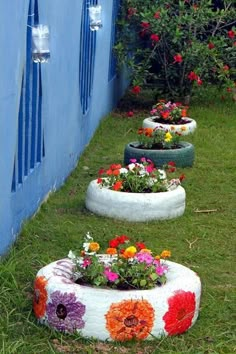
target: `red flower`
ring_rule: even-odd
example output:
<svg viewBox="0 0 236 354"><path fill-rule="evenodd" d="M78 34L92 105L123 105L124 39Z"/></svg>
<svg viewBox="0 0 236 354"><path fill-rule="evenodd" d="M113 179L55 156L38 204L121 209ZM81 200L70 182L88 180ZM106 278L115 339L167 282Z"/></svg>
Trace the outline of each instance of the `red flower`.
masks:
<svg viewBox="0 0 236 354"><path fill-rule="evenodd" d="M158 42L160 39L158 35L156 34L152 34L150 37L150 39L154 42Z"/></svg>
<svg viewBox="0 0 236 354"><path fill-rule="evenodd" d="M228 37L232 39L235 37L235 32L233 30L229 30L231 31L228 31Z"/></svg>
<svg viewBox="0 0 236 354"><path fill-rule="evenodd" d="M97 181L98 184L101 184L103 180L102 178L98 178Z"/></svg>
<svg viewBox="0 0 236 354"><path fill-rule="evenodd" d="M197 80L198 76L197 75L194 71L191 71L188 76L189 80L194 81L192 80Z"/></svg>
<svg viewBox="0 0 236 354"><path fill-rule="evenodd" d="M203 82L202 81L199 76L198 78L197 76L197 83L199 86L202 85Z"/></svg>
<svg viewBox="0 0 236 354"><path fill-rule="evenodd" d="M159 19L160 17L160 12L158 10L154 15L155 20L156 19Z"/></svg>
<svg viewBox="0 0 236 354"><path fill-rule="evenodd" d="M168 118L170 114L170 112L168 111L164 112L161 112L161 115L163 119L168 119Z"/></svg>
<svg viewBox="0 0 236 354"><path fill-rule="evenodd" d="M98 172L98 175L101 175L105 173L105 170L104 169L100 169Z"/></svg>
<svg viewBox="0 0 236 354"><path fill-rule="evenodd" d="M109 241L109 247L112 248L117 248L119 244L119 241L117 239L113 239Z"/></svg>
<svg viewBox="0 0 236 354"><path fill-rule="evenodd" d="M228 87L227 90L227 92L232 92L232 88L230 87Z"/></svg>
<svg viewBox="0 0 236 354"><path fill-rule="evenodd" d="M142 27L146 29L150 27L150 23L148 22L141 22L141 27Z"/></svg>
<svg viewBox="0 0 236 354"><path fill-rule="evenodd" d="M186 178L184 174L181 174L179 178L180 182L181 182Z"/></svg>
<svg viewBox="0 0 236 354"><path fill-rule="evenodd" d="M182 56L180 54L176 54L174 57L174 62L181 63L183 60Z"/></svg>
<svg viewBox="0 0 236 354"><path fill-rule="evenodd" d="M122 236L117 236L116 240L117 239L119 243L119 244L123 244L127 241L130 240L128 239L130 238L125 235L120 235Z"/></svg>
<svg viewBox="0 0 236 354"><path fill-rule="evenodd" d="M126 113L127 117L133 117L134 113L133 111L130 111Z"/></svg>
<svg viewBox="0 0 236 354"><path fill-rule="evenodd" d="M121 190L122 186L122 181L117 181L117 183L116 181L112 187L113 190L117 191Z"/></svg>
<svg viewBox="0 0 236 354"><path fill-rule="evenodd" d="M169 335L173 335L180 334L186 331L191 326L196 306L195 294L189 291L188 292L180 290L176 292L175 291L175 295L171 296L168 300L169 309L168 310L163 317L165 324L165 329Z"/></svg>
<svg viewBox="0 0 236 354"><path fill-rule="evenodd" d="M224 65L223 68L224 71L228 71L229 70L229 66L228 65Z"/></svg>
<svg viewBox="0 0 236 354"><path fill-rule="evenodd" d="M214 43L210 42L208 44L208 48L211 49L213 49L215 47Z"/></svg>
<svg viewBox="0 0 236 354"><path fill-rule="evenodd" d="M132 88L132 93L137 94L139 94L141 91L141 87L137 85Z"/></svg>
<svg viewBox="0 0 236 354"><path fill-rule="evenodd" d="M132 7L130 9L129 7L127 12L128 14L128 18L129 18L136 14L137 13L137 9Z"/></svg>
<svg viewBox="0 0 236 354"><path fill-rule="evenodd" d="M136 246L141 250L142 249L146 249L146 245L145 244L140 242L136 242Z"/></svg>
<svg viewBox="0 0 236 354"><path fill-rule="evenodd" d="M175 167L176 165L177 164L173 161L169 161L168 163L168 167L169 166Z"/></svg>

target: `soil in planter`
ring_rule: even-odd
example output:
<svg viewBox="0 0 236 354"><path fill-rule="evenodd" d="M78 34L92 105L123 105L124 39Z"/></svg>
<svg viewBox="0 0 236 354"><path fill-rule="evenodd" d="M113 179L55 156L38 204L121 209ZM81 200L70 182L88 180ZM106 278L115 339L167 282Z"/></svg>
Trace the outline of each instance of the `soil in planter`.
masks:
<svg viewBox="0 0 236 354"><path fill-rule="evenodd" d="M138 288L128 283L128 279L127 282L125 282L121 283L114 287L111 283L111 286L100 286L96 288L109 289L124 290L143 290L142 288ZM97 287L87 283L86 281L81 278L80 278L75 281L76 284L87 286L90 287ZM160 283L162 282L158 281L156 282L156 286L160 287L166 283Z"/></svg>
<svg viewBox="0 0 236 354"><path fill-rule="evenodd" d="M154 150L169 150L178 149L182 148L182 146L177 144L173 145L171 148L167 148L163 147L164 146L160 143L156 143L158 144L153 144L151 148L148 148L143 145L133 146L135 145L130 144L130 146L137 149Z"/></svg>
<svg viewBox="0 0 236 354"><path fill-rule="evenodd" d="M190 123L191 121L188 119L181 118L178 122L173 122L173 121L161 118L152 118L153 122L154 122L162 124L180 125L182 125Z"/></svg>

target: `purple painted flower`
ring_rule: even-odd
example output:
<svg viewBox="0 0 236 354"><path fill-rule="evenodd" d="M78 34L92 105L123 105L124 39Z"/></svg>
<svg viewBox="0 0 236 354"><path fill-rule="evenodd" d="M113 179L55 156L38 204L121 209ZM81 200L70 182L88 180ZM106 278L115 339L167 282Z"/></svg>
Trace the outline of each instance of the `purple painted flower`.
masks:
<svg viewBox="0 0 236 354"><path fill-rule="evenodd" d="M74 293L63 293L59 291L56 291L51 294L50 302L47 305L48 324L53 327L61 331L73 332L77 329L80 329L84 327L85 323L82 319L82 317L85 313L85 306L81 302L77 301L76 297Z"/></svg>

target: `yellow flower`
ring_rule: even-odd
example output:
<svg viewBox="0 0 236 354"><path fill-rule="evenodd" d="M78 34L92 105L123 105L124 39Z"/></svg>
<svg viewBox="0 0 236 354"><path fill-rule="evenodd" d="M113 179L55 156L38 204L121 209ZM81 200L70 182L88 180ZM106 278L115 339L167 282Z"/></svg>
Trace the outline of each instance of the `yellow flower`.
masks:
<svg viewBox="0 0 236 354"><path fill-rule="evenodd" d="M156 260L160 260L160 256L158 255L156 255L155 258Z"/></svg>
<svg viewBox="0 0 236 354"><path fill-rule="evenodd" d="M127 258L131 258L135 256L133 255L135 255L137 251L136 247L132 246L131 246L127 248L126 248L123 254L124 257Z"/></svg>
<svg viewBox="0 0 236 354"><path fill-rule="evenodd" d="M171 252L168 250L163 250L161 254L161 258L166 258L171 257Z"/></svg>
<svg viewBox="0 0 236 354"><path fill-rule="evenodd" d="M165 139L164 137L165 142L170 142L172 140L172 136L168 131L165 135Z"/></svg>
<svg viewBox="0 0 236 354"><path fill-rule="evenodd" d="M99 250L100 249L100 245L96 242L91 242L89 245L89 250L93 252L95 252Z"/></svg>

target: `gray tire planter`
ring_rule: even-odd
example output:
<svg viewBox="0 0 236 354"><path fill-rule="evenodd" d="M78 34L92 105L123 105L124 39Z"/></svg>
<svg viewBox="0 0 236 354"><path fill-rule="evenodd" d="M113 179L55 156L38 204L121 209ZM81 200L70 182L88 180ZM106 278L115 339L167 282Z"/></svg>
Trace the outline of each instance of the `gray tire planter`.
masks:
<svg viewBox="0 0 236 354"><path fill-rule="evenodd" d="M137 142L131 142L125 146L124 155L124 164L130 164L130 159L135 158L139 162L142 157L148 158L154 162L157 167L161 167L171 161L175 162L177 167L189 167L193 166L194 160L194 147L191 143L182 141L178 144L182 147L178 149L157 150L147 149L138 149L139 143Z"/></svg>
<svg viewBox="0 0 236 354"><path fill-rule="evenodd" d="M197 126L197 124L195 120L188 117L185 118L189 121L189 123L183 124L165 124L153 121L153 120L158 117L148 117L143 120L143 128L161 128L161 127L173 133L176 132L180 133L182 135L187 135L192 133L196 130Z"/></svg>
<svg viewBox="0 0 236 354"><path fill-rule="evenodd" d="M97 179L90 182L87 190L85 204L87 209L96 214L112 218L134 222L140 222L156 220L162 220L175 218L180 216L184 213L186 194L184 188L180 185L176 189L165 192L155 193L131 193L115 191L100 186L97 182Z"/></svg>
<svg viewBox="0 0 236 354"><path fill-rule="evenodd" d="M199 311L201 292L201 281L196 273L183 265L169 261L165 261L168 267L167 282L162 286L147 290L119 290L108 288L101 288L76 284L73 279L73 264L70 259L66 258L51 263L40 269L36 276L34 284L34 295L33 308L36 317L40 323L63 333L73 333L87 337L91 337L101 340L107 340L124 341L133 339L140 340L151 340L157 337L179 335L187 331L193 326L197 319Z"/></svg>

